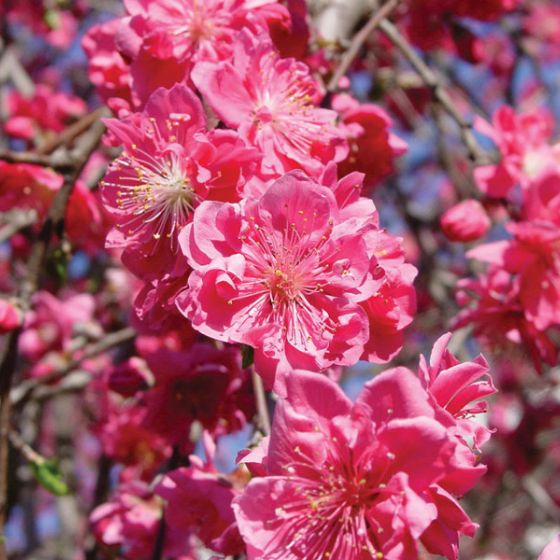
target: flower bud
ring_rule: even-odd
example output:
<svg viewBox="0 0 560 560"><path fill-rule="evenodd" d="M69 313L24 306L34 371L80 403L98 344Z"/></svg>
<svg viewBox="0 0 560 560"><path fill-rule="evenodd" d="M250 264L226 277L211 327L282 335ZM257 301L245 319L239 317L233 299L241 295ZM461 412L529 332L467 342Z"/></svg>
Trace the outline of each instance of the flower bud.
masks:
<svg viewBox="0 0 560 560"><path fill-rule="evenodd" d="M443 231L445 235L449 240L459 242L466 242L476 240L484 236L489 230L491 223L486 211L480 203L474 199L470 199L462 202L448 209L443 215L440 222Z"/></svg>

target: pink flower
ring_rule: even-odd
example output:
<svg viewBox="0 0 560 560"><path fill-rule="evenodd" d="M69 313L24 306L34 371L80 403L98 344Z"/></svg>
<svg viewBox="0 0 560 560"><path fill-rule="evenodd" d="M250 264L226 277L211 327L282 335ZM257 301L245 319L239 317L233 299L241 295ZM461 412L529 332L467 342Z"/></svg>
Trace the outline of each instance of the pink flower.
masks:
<svg viewBox="0 0 560 560"><path fill-rule="evenodd" d="M88 294L73 295L61 300L44 290L35 294L33 298L33 309L26 315L24 329L19 340L21 354L30 360L37 361L49 351L59 351L70 348L72 334L81 329L87 329L90 325L94 328L98 328L93 322L93 315L95 308L95 302L92 296Z"/></svg>
<svg viewBox="0 0 560 560"><path fill-rule="evenodd" d="M203 463L198 457L190 455L190 467L177 469L166 474L156 488L156 493L166 500L165 518L168 525L178 532L188 533L193 532L208 548L226 555L236 555L244 552L244 546L236 526L232 505L232 500L240 493L233 483L233 478L222 475L216 470L213 464L214 443L205 432L203 439L207 462Z"/></svg>
<svg viewBox="0 0 560 560"><path fill-rule="evenodd" d="M419 377L430 397L436 413L436 418L448 429L448 433L456 440L457 444L451 463L454 467L453 471L438 483L446 490L456 495L462 495L472 487L486 471L486 467L479 463L478 456L481 446L490 438L491 430L473 420L474 416L487 411L487 402L480 400L496 392L489 374L488 364L482 355L473 361L461 363L446 349L452 334L448 333L438 339L434 345L429 364L421 355L419 367Z"/></svg>
<svg viewBox="0 0 560 560"><path fill-rule="evenodd" d="M254 401L248 372L241 369L241 352L232 346L219 351L208 344L195 344L189 351L183 352L160 349L145 356L155 378L155 385L145 395L144 401L148 412L143 425L167 438L173 445L190 445L189 435L192 422L197 421L209 432L219 435L239 430L254 413Z"/></svg>
<svg viewBox="0 0 560 560"><path fill-rule="evenodd" d="M21 324L22 318L21 312L16 307L6 300L0 299L0 334L3 335L18 328Z"/></svg>
<svg viewBox="0 0 560 560"><path fill-rule="evenodd" d="M524 17L523 23L524 31L528 43L534 49L548 62L557 59L560 55L560 6L552 4L539 3L528 5L528 12Z"/></svg>
<svg viewBox="0 0 560 560"><path fill-rule="evenodd" d="M116 222L116 228L108 235L107 246L125 248L124 261L139 275L161 279L163 272L172 272L176 262L178 232L189 220L193 208L207 198L217 200L237 200L247 172L256 155L254 150L248 149L233 131L216 130L208 131L202 105L192 91L184 86L177 85L170 90L160 89L153 94L142 113L133 114L122 120L110 119L105 121L115 142L124 146L124 151L112 164L102 184L104 201ZM178 275L184 272L184 267L179 265ZM148 267L143 266L147 258L151 259Z"/></svg>
<svg viewBox="0 0 560 560"><path fill-rule="evenodd" d="M333 108L341 115L343 129L346 133L349 144L349 153L347 158L339 164L339 174L343 176L355 171L363 172L365 176L365 183L367 188L373 187L383 178L391 173L394 169L393 160L406 152L407 146L405 142L389 131L393 123L389 116L382 108L372 104L361 104L346 93L334 97L332 103Z"/></svg>
<svg viewBox="0 0 560 560"><path fill-rule="evenodd" d="M537 329L543 331L553 325L560 325L560 231L557 225L549 222L524 221L517 223L510 223L508 229L515 237L509 241L500 241L483 245L468 251L467 256L481 261L490 263L515 275L519 282L519 300L526 318L534 324Z"/></svg>
<svg viewBox="0 0 560 560"><path fill-rule="evenodd" d="M493 117L491 124L477 117L475 122L476 128L494 141L498 148L502 157L501 162L497 165L482 166L475 169L475 175L479 188L490 197L502 198L508 196L513 187L517 184L526 187L533 180L544 174L551 169L558 169L558 148L549 144L553 129L552 117L543 111L535 111L517 116L512 108L505 106L497 110Z"/></svg>
<svg viewBox="0 0 560 560"><path fill-rule="evenodd" d="M115 19L91 27L84 36L82 40L82 46L88 57L88 75L100 97L114 109L119 109L125 104L128 108L133 105L131 86L130 66L117 50L115 36L121 25L121 20Z"/></svg>
<svg viewBox="0 0 560 560"><path fill-rule="evenodd" d="M315 104L319 96L318 88L306 65L291 58L281 59L268 38L262 35L257 37L245 32L238 35L231 61L212 62L208 61L199 62L192 71L192 79L216 113L226 125L237 130L248 144L258 147L263 154L261 173L268 178L299 168L316 177L329 160L341 161L347 153L346 143L335 125L336 113L330 110L318 108Z"/></svg>
<svg viewBox="0 0 560 560"><path fill-rule="evenodd" d="M119 477L124 480L130 479L135 480L141 479L149 480L171 454L171 448L163 437L143 425L147 410L139 406L117 406L110 402L106 417L95 427L104 452L109 457L126 467Z"/></svg>
<svg viewBox="0 0 560 560"><path fill-rule="evenodd" d="M193 64L200 59L224 60L230 56L235 35L244 28L251 33L267 32L267 23L289 25L289 12L275 0L156 0L151 2L139 1L126 2L128 16L118 20L115 25L105 29L109 35L101 42L106 46L111 39L116 44L120 58L130 63L130 82L134 107L138 108L143 106L152 93L159 87L171 87L176 83L189 83L189 77ZM95 58L94 64L106 65L97 54L90 52Z"/></svg>
<svg viewBox="0 0 560 560"><path fill-rule="evenodd" d="M395 356L403 346L404 338L404 329L412 322L416 309L416 292L413 285L414 280L417 274L417 269L410 264L405 263L402 239L394 237L382 230L377 230L369 233L368 246L373 249L376 260L375 266L372 265L371 272L376 288L372 296L363 302L362 306L368 315L369 325L369 338L364 347L364 352L361 359L379 363L386 363Z"/></svg>
<svg viewBox="0 0 560 560"><path fill-rule="evenodd" d="M560 555L560 535L557 535L545 548L537 560L556 560Z"/></svg>
<svg viewBox="0 0 560 560"><path fill-rule="evenodd" d="M237 204L204 203L196 210L193 222L180 233L180 244L194 272L189 276L189 288L177 298L178 306L196 329L208 336L222 341L248 344L256 348L255 363L268 385L272 386L276 371L284 373L296 368L323 370L334 364L347 365L355 363L364 352L370 327L368 303L386 284L386 271L376 265L374 236L379 235L376 213L372 201L359 197L360 182L341 180L336 192L314 182L299 172L292 172L272 184L261 198ZM274 390L282 390L280 382Z"/></svg>
<svg viewBox="0 0 560 560"><path fill-rule="evenodd" d="M96 539L105 545L114 549L123 558L127 560L149 560L152 556L162 517L162 501L145 483L133 482L119 487L118 491L111 501L103 504L95 508L90 517L93 533ZM189 535L171 530L166 531L164 554L175 558L179 556L182 560L186 560L190 558L185 551L189 550Z"/></svg>
<svg viewBox="0 0 560 560"><path fill-rule="evenodd" d="M139 391L146 389L155 382L145 362L137 357L132 357L124 362L112 368L107 375L107 385L108 389L124 397L132 397Z"/></svg>
<svg viewBox="0 0 560 560"><path fill-rule="evenodd" d="M37 229L45 217L55 195L63 185L63 177L55 173L50 169L28 164L10 164L0 161L0 211L8 211L17 208L36 211L38 216ZM65 229L72 241L82 244L91 245L91 241L102 227L100 214L97 202L94 196L82 181L78 181L73 189L68 204Z"/></svg>
<svg viewBox="0 0 560 560"><path fill-rule="evenodd" d="M500 267L491 267L485 276L478 279L468 279L460 281L457 299L462 309L452 327L457 329L470 324L474 325L474 334L490 347L496 347L502 351L514 352L519 351L520 345L527 348L537 369L541 370L541 360L551 365L555 364L558 351L547 333L538 329L534 323L527 318L520 300L520 282ZM471 301L476 304L470 307L466 306Z"/></svg>
<svg viewBox="0 0 560 560"><path fill-rule="evenodd" d="M305 372L294 372L286 380L289 397L277 405L266 461L266 476L254 478L233 505L240 532L247 545L248 559L274 560L364 559L383 558L394 560L417 557L416 541L420 540L434 552L455 560L458 551L445 549L438 540L438 532L447 530L453 538L459 532L472 532L472 524L455 500L437 484L450 469L449 461L454 445L443 426L434 418L435 412L417 378L409 370L395 370L382 374L367 384L354 405L333 381Z"/></svg>
<svg viewBox="0 0 560 560"><path fill-rule="evenodd" d="M469 199L461 202L447 210L441 218L441 226L446 237L452 241L463 242L473 241L482 238L488 231L491 224L490 220L483 206L477 201L473 199Z"/></svg>
<svg viewBox="0 0 560 560"><path fill-rule="evenodd" d="M53 91L51 87L43 84L38 84L32 97L25 97L17 91L11 92L7 99L9 118L5 124L6 132L10 135L30 141L46 136L50 133L61 131L74 120L86 113L86 103L78 97L72 96L62 92Z"/></svg>

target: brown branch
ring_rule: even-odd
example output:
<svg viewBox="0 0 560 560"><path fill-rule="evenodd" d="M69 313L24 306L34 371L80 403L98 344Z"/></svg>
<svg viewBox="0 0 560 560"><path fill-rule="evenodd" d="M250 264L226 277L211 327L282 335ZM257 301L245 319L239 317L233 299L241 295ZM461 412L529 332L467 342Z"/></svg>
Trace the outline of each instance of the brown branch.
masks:
<svg viewBox="0 0 560 560"><path fill-rule="evenodd" d="M57 192L49 209L46 219L36 240L34 241L28 263L26 276L21 283L18 295L22 314L26 313L30 306L32 297L38 288L43 265L51 240L55 234L62 238L67 203L75 183L93 152L97 147L104 131L104 125L99 121L93 124L87 132L83 134L70 154L73 167L64 174L64 181L61 189ZM10 390L16 367L18 339L21 329L16 329L7 336L0 362L0 531L3 531L6 517L8 474L8 446L11 406ZM6 560L5 544L0 540L0 560Z"/></svg>
<svg viewBox="0 0 560 560"><path fill-rule="evenodd" d="M20 407L31 398L32 394L38 387L58 381L80 366L83 361L97 356L109 350L114 347L131 340L136 336L135 330L129 326L118 331L108 334L98 341L87 346L80 356L70 361L62 367L55 370L43 376L27 380L11 390L10 397L14 406Z"/></svg>
<svg viewBox="0 0 560 560"><path fill-rule="evenodd" d="M37 154L49 154L59 147L62 146L67 146L77 137L89 129L92 125L102 117L106 117L110 115L106 107L102 107L84 116L77 121L66 128L62 132L52 139L47 141L38 147Z"/></svg>
<svg viewBox="0 0 560 560"><path fill-rule="evenodd" d="M75 164L66 153L58 153L51 155L45 155L33 152L16 152L8 150L4 150L0 152L0 160L10 163L15 163L30 164L53 168L54 170L64 171L71 170Z"/></svg>
<svg viewBox="0 0 560 560"><path fill-rule="evenodd" d="M401 0L389 0L378 9L373 15L369 21L353 38L350 46L344 55L334 74L331 78L326 89L330 92L336 91L340 80L347 72L365 42L371 34L381 23L398 5Z"/></svg>
<svg viewBox="0 0 560 560"><path fill-rule="evenodd" d="M496 159L480 147L474 135L472 123L466 120L459 111L449 94L434 71L426 64L396 27L388 19L384 19L379 23L379 27L392 43L416 71L426 86L432 90L432 95L459 127L462 140L468 150L470 158L475 164L480 165L495 163Z"/></svg>
<svg viewBox="0 0 560 560"><path fill-rule="evenodd" d="M252 368L252 376L253 386L257 408L258 419L257 423L257 427L263 435L268 436L271 430L271 426L266 397L261 377L255 372L254 368Z"/></svg>
<svg viewBox="0 0 560 560"><path fill-rule="evenodd" d="M0 230L0 243L1 243L11 238L17 232L35 223L37 219L37 212L34 210L18 210L4 214L6 223L4 224Z"/></svg>

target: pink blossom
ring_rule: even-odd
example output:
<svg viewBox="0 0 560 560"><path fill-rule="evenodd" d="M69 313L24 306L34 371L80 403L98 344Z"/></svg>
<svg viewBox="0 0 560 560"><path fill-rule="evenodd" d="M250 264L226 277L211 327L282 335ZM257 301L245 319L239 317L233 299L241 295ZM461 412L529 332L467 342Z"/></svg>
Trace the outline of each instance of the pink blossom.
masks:
<svg viewBox="0 0 560 560"><path fill-rule="evenodd" d="M371 297L363 302L362 306L368 315L369 325L369 338L364 347L364 352L361 359L379 363L386 363L395 356L403 346L404 338L404 330L413 320L416 310L416 292L413 285L418 270L413 266L405 262L403 243L401 238L394 237L382 230L377 230L369 233L368 245L373 249L376 260L375 266L372 265L371 273L376 288Z"/></svg>
<svg viewBox="0 0 560 560"><path fill-rule="evenodd" d="M133 98L131 88L130 66L117 50L115 36L122 23L118 18L91 27L84 36L82 40L82 46L88 57L88 74L89 78L96 88L97 94L115 110L125 107L130 109L133 105Z"/></svg>
<svg viewBox="0 0 560 560"><path fill-rule="evenodd" d="M502 268L515 275L519 282L519 300L526 318L534 324L541 332L553 325L560 325L560 231L557 225L549 222L524 221L517 223L510 223L508 229L514 236L512 240L495 242L477 247L468 252L467 256Z"/></svg>
<svg viewBox="0 0 560 560"><path fill-rule="evenodd" d="M107 385L110 390L115 392L124 397L129 397L134 396L137 392L148 388L154 381L146 363L138 357L133 357L120 364L112 368L107 375Z"/></svg>
<svg viewBox="0 0 560 560"><path fill-rule="evenodd" d="M254 401L248 371L241 369L241 353L237 348L229 347L220 351L207 344L196 344L189 350L184 352L161 349L145 356L155 378L155 385L146 394L144 400L147 412L144 425L164 437L174 445L190 445L189 435L192 422L197 421L208 431L215 434L223 434L239 430L254 413Z"/></svg>
<svg viewBox="0 0 560 560"><path fill-rule="evenodd" d="M343 129L346 133L349 144L349 153L347 158L339 164L339 174L343 176L355 171L364 172L366 188L374 186L383 178L394 170L393 160L406 152L407 144L389 130L393 124L388 114L380 107L373 104L361 104L346 93L333 97L332 106L341 116Z"/></svg>
<svg viewBox="0 0 560 560"><path fill-rule="evenodd" d="M490 439L491 430L473 420L474 416L487 411L487 402L480 400L496 392L489 374L488 362L481 355L473 361L461 363L446 348L452 335L448 333L438 339L434 345L429 364L422 355L419 366L419 377L430 397L437 413L436 418L447 428L450 436L456 439L457 445L450 463L455 467L449 475L440 481L440 485L452 494L462 495L475 484L486 471L486 467L478 463L479 448Z"/></svg>
<svg viewBox="0 0 560 560"><path fill-rule="evenodd" d="M437 484L450 469L449 461L454 445L441 424L435 418L435 412L417 378L408 370L383 373L367 384L354 405L331 380L305 372L295 372L286 379L289 398L278 402L266 462L266 476L253 478L239 498L234 499L234 511L250 560L295 559L317 560L325 558L356 559L386 558L392 560L417 557L416 541L420 540L432 551L452 559L457 559L457 550L437 537L444 530L456 537L457 531L472 534L473 525L455 500Z"/></svg>
<svg viewBox="0 0 560 560"><path fill-rule="evenodd" d="M158 0L150 2L141 0L125 2L131 19L125 23L126 27L120 31L119 42L128 54L135 54L141 47L157 58L163 59L172 57L180 61L194 61L204 58L224 59L230 54L235 34L246 26L255 31L266 28L267 19L278 19L289 18L287 11L274 0L206 0L202 3L198 0ZM135 32L138 36L134 38L130 37Z"/></svg>
<svg viewBox="0 0 560 560"><path fill-rule="evenodd" d="M550 170L558 168L558 149L548 144L553 130L553 123L549 114L544 111L532 111L518 116L511 107L505 106L497 110L492 119L492 124L488 123L480 118L475 121L476 128L494 141L498 148L502 157L501 162L497 165L482 166L475 169L475 176L479 187L487 196L499 198L507 197L512 189L517 183L526 188L530 181L537 178Z"/></svg>
<svg viewBox="0 0 560 560"><path fill-rule="evenodd" d="M514 353L520 344L528 350L537 369L541 370L541 360L551 365L556 364L557 349L547 333L538 329L534 323L526 317L520 298L520 282L500 267L491 267L482 278L461 280L458 284L459 288L457 297L459 305L464 308L458 315L452 328L459 328L473 323L475 335L481 339L483 343L490 347L499 348ZM468 308L469 301L472 305Z"/></svg>
<svg viewBox="0 0 560 560"><path fill-rule="evenodd" d="M189 83L189 76L194 63L201 59L224 60L231 54L234 38L240 30L245 29L250 33L266 32L268 23L282 23L289 26L289 12L275 0L168 0L157 0L149 2L141 0L125 2L128 16L120 19L115 27L114 40L122 58L130 62L130 72L133 101L136 107L142 107L153 92L159 87L171 88L175 83Z"/></svg>
<svg viewBox="0 0 560 560"><path fill-rule="evenodd" d="M28 164L11 164L0 161L0 211L7 211L17 209L33 210L37 212L38 218L36 225L37 230L45 217L55 195L63 185L63 177L55 173L50 169ZM102 228L101 216L96 198L82 181L77 181L69 200L66 216L66 231L72 240L82 245L89 245Z"/></svg>
<svg viewBox="0 0 560 560"><path fill-rule="evenodd" d="M560 555L560 535L557 535L545 548L537 560L556 560Z"/></svg>
<svg viewBox="0 0 560 560"><path fill-rule="evenodd" d="M70 347L71 336L81 328L85 330L93 323L93 315L95 308L95 302L92 296L88 294L73 295L62 300L45 291L40 291L33 298L33 309L26 315L24 329L19 340L20 350L24 356L31 360L36 361L50 351L61 351Z"/></svg>
<svg viewBox="0 0 560 560"><path fill-rule="evenodd" d="M8 301L0 299L0 334L4 335L20 326L22 321L22 314L17 308Z"/></svg>
<svg viewBox="0 0 560 560"><path fill-rule="evenodd" d="M81 99L62 92L53 91L48 85L38 84L32 97L27 97L16 91L11 91L7 98L8 111L9 117L5 125L6 132L12 136L31 141L46 136L53 132L60 132L75 119L85 114L86 110L86 103Z"/></svg>
<svg viewBox="0 0 560 560"><path fill-rule="evenodd" d="M335 126L336 112L315 106L319 96L317 84L312 78L306 65L291 58L281 59L269 39L263 35L256 37L246 32L238 35L231 61L212 62L204 61L197 63L192 73L192 79L216 113L227 126L238 130L240 135L251 145L258 147L263 154L261 173L268 178L299 168L316 177L328 161L344 159L348 147L340 132Z"/></svg>
<svg viewBox="0 0 560 560"><path fill-rule="evenodd" d="M244 177L255 158L254 150L247 149L233 131L217 130L208 131L202 105L192 91L184 86L177 85L170 90L160 89L153 94L142 113L135 113L121 120L109 119L106 123L115 142L124 145L123 153L112 164L102 184L104 201L117 223L107 239L107 246L125 248L123 259L132 270L142 276L161 279L163 271L171 273L175 265L180 266L174 275L184 274L184 266L176 262L178 232L189 220L193 208L207 198L215 200L237 200L244 181Z"/></svg>
<svg viewBox="0 0 560 560"><path fill-rule="evenodd" d="M149 480L171 454L171 448L165 439L143 424L146 414L145 408L140 406L119 406L109 401L106 417L95 427L104 452L107 456L126 467L119 477L123 480L133 480L138 479Z"/></svg>
<svg viewBox="0 0 560 560"><path fill-rule="evenodd" d="M208 434L204 434L203 439L208 462L204 463L198 457L190 455L190 467L177 469L166 474L156 488L156 493L166 500L165 520L175 531L184 533L193 532L208 548L226 555L237 555L244 551L243 542L238 532L232 507L232 500L240 493L233 483L233 477L224 476L217 471L213 464L214 443L208 440Z"/></svg>
<svg viewBox="0 0 560 560"><path fill-rule="evenodd" d="M482 238L488 231L491 224L490 220L483 206L477 201L473 199L463 201L447 210L443 215L441 219L441 226L446 237L452 241L463 242L473 241Z"/></svg>
<svg viewBox="0 0 560 560"><path fill-rule="evenodd" d="M369 302L387 284L385 276L393 274L377 266L375 243L371 238L382 235L378 229L375 209L371 201L360 197L355 178L340 182L336 192L319 185L299 172L292 172L277 181L258 199L237 204L204 203L196 210L193 222L180 233L180 243L194 272L189 276L189 288L176 299L178 305L195 329L218 340L248 344L256 348L255 361L268 386L272 386L276 372L286 372L297 367L312 370L323 370L334 364L346 365L355 363L366 350L370 325L373 332L380 321L367 309ZM401 266L397 255L395 269ZM387 259L389 271L392 263Z"/></svg>
<svg viewBox="0 0 560 560"><path fill-rule="evenodd" d="M118 491L111 501L103 504L95 508L90 517L93 533L96 539L117 552L121 558L128 560L147 560L151 559L162 517L162 500L154 494L145 483L133 482L119 487ZM164 554L175 558L179 557L183 560L194 560L185 551L189 550L189 535L170 530L166 532Z"/></svg>

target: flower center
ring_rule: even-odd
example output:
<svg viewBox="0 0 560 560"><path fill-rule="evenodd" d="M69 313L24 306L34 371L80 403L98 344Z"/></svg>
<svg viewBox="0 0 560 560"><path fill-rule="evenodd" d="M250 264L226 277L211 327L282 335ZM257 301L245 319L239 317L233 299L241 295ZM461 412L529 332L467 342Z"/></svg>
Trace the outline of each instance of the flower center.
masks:
<svg viewBox="0 0 560 560"><path fill-rule="evenodd" d="M126 216L126 220L118 226L126 228L126 235L133 235L148 231L154 239L169 238L174 245L174 234L186 223L198 197L191 183L186 168L185 161L173 152L169 152L162 157L157 159L143 150L133 147L130 153L123 154L117 162L117 169L121 169L125 172L119 177L117 183L104 182L104 187L117 188L116 205Z"/></svg>

